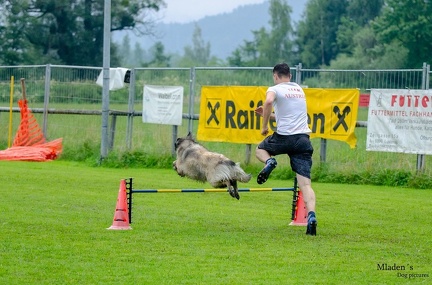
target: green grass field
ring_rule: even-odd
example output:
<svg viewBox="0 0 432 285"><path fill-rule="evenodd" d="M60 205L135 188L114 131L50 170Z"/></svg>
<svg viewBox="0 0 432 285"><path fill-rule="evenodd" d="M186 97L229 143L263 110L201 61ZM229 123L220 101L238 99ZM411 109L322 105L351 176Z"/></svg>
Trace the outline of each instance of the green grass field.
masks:
<svg viewBox="0 0 432 285"><path fill-rule="evenodd" d="M270 192L242 193L239 202L225 193L135 194L132 231L107 231L112 222L121 178L133 177L135 189L160 188L211 188L205 185L179 177L172 169L118 169L88 166L77 162L57 161L42 163L0 161L1 179L0 284L416 284L432 283L432 255L430 250L432 206L432 190L360 185L313 183L317 198L318 236L305 236L305 227L290 226L292 192ZM292 187L292 181L270 179L264 187ZM254 179L240 187L258 187Z"/></svg>

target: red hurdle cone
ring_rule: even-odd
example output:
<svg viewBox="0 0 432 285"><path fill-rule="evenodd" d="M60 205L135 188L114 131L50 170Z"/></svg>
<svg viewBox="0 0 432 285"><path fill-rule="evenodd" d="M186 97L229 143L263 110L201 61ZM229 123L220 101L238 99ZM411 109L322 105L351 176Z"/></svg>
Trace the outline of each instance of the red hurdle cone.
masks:
<svg viewBox="0 0 432 285"><path fill-rule="evenodd" d="M128 230L132 229L130 226L129 220L126 187L126 181L121 179L116 207L114 215L113 222L112 226L107 229L112 230Z"/></svg>
<svg viewBox="0 0 432 285"><path fill-rule="evenodd" d="M306 226L307 224L307 213L306 208L301 191L298 192L298 197L296 203L294 219L289 225L302 226Z"/></svg>

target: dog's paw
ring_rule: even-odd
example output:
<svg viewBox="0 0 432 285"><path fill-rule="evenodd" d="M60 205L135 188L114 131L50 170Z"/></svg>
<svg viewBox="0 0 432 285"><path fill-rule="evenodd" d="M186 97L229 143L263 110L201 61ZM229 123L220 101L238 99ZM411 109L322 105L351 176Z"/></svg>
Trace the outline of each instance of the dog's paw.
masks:
<svg viewBox="0 0 432 285"><path fill-rule="evenodd" d="M173 167L174 171L176 171L179 176L184 177L186 176L183 172L178 169L177 166L176 161L173 162Z"/></svg>
<svg viewBox="0 0 432 285"><path fill-rule="evenodd" d="M237 190L230 187L229 186L228 191L231 196L232 197L237 199L238 201L240 197L238 192Z"/></svg>

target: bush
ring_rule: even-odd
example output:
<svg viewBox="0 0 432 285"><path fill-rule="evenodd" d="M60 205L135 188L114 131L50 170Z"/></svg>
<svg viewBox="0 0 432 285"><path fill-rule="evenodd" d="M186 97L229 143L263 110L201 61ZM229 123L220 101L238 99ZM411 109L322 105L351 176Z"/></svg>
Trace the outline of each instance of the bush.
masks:
<svg viewBox="0 0 432 285"><path fill-rule="evenodd" d="M171 155L159 156L154 155L138 151L132 151L134 152L116 153L110 153L107 158L104 159L102 163L103 166L117 168L172 168L172 163L174 159Z"/></svg>

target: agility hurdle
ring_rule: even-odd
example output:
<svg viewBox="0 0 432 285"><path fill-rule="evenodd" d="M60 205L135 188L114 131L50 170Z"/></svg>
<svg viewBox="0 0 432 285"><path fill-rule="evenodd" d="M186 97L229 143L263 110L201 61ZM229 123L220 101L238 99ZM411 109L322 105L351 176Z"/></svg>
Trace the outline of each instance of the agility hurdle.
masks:
<svg viewBox="0 0 432 285"><path fill-rule="evenodd" d="M126 191L129 223L132 223L133 201L133 195L140 193L146 194L163 193L198 193L221 192L228 192L228 190L226 189L211 188L207 189L203 188L204 189L133 189L133 179L129 178L125 179L126 185ZM239 188L237 192L258 192L269 191L276 192L289 191L293 191L292 202L291 220L294 221L296 220L296 211L298 207L297 203L299 200L299 192L296 178L294 178L293 187L283 188ZM296 223L290 223L294 225Z"/></svg>

